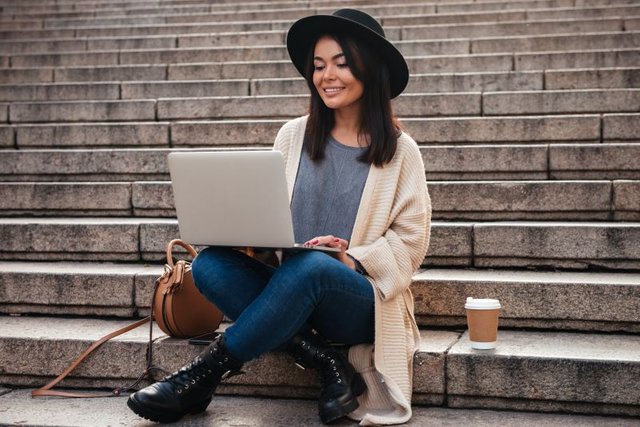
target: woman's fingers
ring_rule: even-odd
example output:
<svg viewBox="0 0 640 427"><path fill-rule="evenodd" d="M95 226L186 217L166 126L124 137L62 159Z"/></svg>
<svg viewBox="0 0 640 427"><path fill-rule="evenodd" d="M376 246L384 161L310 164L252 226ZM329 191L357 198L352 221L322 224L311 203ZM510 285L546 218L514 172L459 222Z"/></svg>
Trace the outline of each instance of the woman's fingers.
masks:
<svg viewBox="0 0 640 427"><path fill-rule="evenodd" d="M341 249L341 252L334 255L338 260L346 265L350 268L355 270L355 265L352 259L345 252L349 245L349 241L340 238L332 235L326 236L319 236L309 240L304 244L313 245L319 245L332 247Z"/></svg>
<svg viewBox="0 0 640 427"><path fill-rule="evenodd" d="M306 244L313 245L321 245L333 247L339 247L345 250L348 248L348 241L337 237L332 235L327 235L325 236L318 236L304 243Z"/></svg>

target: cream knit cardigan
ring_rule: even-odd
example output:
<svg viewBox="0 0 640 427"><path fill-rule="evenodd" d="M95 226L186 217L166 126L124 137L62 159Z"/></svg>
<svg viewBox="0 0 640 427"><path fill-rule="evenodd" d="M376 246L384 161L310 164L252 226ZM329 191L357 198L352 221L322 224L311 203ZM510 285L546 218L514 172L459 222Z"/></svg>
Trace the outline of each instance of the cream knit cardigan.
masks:
<svg viewBox="0 0 640 427"><path fill-rule="evenodd" d="M424 165L417 145L411 137L403 132L398 141L398 148L392 161L381 168L372 165L366 181L347 252L361 262L375 291L375 344L351 346L349 360L365 379L368 389L359 399L360 407L349 416L364 425L404 423L411 418L413 356L419 344L419 334L414 315L413 296L409 288L413 274L423 261L429 242L431 215L431 204L427 189ZM279 131L273 148L283 153L290 200L292 195L301 154L307 115L287 122Z"/></svg>

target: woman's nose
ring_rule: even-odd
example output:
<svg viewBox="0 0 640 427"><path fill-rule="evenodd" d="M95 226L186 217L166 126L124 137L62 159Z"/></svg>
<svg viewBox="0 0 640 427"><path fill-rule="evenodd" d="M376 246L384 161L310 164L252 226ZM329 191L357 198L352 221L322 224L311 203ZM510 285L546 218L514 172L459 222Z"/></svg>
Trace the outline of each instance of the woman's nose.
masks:
<svg viewBox="0 0 640 427"><path fill-rule="evenodd" d="M325 72L323 76L324 79L327 80L331 80L335 79L335 67L332 65L327 65L325 68Z"/></svg>

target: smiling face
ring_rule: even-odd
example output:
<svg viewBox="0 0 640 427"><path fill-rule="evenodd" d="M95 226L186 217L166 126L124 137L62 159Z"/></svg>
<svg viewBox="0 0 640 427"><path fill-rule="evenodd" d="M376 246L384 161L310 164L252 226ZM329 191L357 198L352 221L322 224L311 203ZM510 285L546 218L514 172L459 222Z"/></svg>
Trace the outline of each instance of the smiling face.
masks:
<svg viewBox="0 0 640 427"><path fill-rule="evenodd" d="M349 109L360 110L360 100L363 94L364 88L363 84L355 78L350 69L340 44L330 36L324 36L319 38L315 46L313 64L314 68L313 75L313 83L317 91L327 108L336 110Z"/></svg>

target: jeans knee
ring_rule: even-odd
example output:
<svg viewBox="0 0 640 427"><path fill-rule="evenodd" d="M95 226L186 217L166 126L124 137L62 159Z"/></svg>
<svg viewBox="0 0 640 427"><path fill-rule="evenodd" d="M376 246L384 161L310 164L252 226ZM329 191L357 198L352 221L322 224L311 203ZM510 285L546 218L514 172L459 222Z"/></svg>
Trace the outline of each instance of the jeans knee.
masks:
<svg viewBox="0 0 640 427"><path fill-rule="evenodd" d="M229 258L233 254L229 254L230 249L217 247L208 247L200 252L192 262L191 268L193 278L197 288L202 291L203 287L210 287L211 283L216 271L221 271L221 267L225 260Z"/></svg>
<svg viewBox="0 0 640 427"><path fill-rule="evenodd" d="M317 274L321 275L325 272L327 268L335 268L335 259L324 253L317 251L309 251L298 254L294 259L295 267L301 274L308 275L312 275Z"/></svg>
<svg viewBox="0 0 640 427"><path fill-rule="evenodd" d="M309 251L297 255L287 263L289 264L285 270L285 274L290 275L293 283L288 285L294 287L299 291L317 290L320 285L331 279L342 265L339 261L324 253L316 251Z"/></svg>

